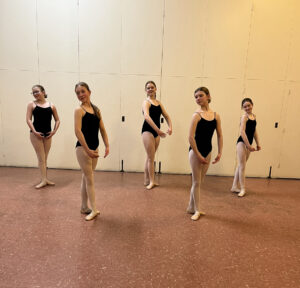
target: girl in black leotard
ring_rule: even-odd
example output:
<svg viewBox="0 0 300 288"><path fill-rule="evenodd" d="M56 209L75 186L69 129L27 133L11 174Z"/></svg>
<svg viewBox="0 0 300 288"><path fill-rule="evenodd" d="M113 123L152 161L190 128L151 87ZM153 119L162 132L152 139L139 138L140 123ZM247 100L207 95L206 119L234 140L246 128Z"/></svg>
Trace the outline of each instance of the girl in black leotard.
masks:
<svg viewBox="0 0 300 288"><path fill-rule="evenodd" d="M219 115L211 110L209 106L211 99L209 91L206 87L200 87L195 90L194 95L196 102L200 107L193 115L189 133L189 139L190 145L189 158L192 171L192 187L190 193L190 198L189 205L186 212L194 215L190 218L195 221L199 219L201 215L205 215L205 213L200 211L200 186L204 179L206 173L209 167L211 156L211 152L212 148L211 141L214 131L216 128L218 140L218 155L212 163L215 164L220 160L223 146L223 139L221 127L221 123Z"/></svg>
<svg viewBox="0 0 300 288"><path fill-rule="evenodd" d="M46 102L47 95L46 95L44 87L40 85L36 85L32 87L32 94L36 100L29 103L27 107L26 121L30 129L30 139L32 144L34 148L38 159L38 163L41 175L41 182L35 186L38 189L47 185L55 185L47 177L47 159L48 155L51 145L52 137L56 132L60 124L60 121L55 106L47 101ZM52 115L55 121L54 129L51 131L51 123ZM34 122L32 122L32 115L34 119Z"/></svg>
<svg viewBox="0 0 300 288"><path fill-rule="evenodd" d="M145 85L145 90L147 94L147 99L143 103L142 109L145 120L142 129L142 137L147 156L145 164L144 177L144 184L147 189L151 189L157 185L154 181L154 163L155 153L158 147L160 141L160 137L166 137L166 133L170 135L172 134L172 123L170 118L163 106L156 98L156 84L152 81L148 81ZM168 131L165 133L160 130L160 118L161 114L166 119L168 126Z"/></svg>
<svg viewBox="0 0 300 288"><path fill-rule="evenodd" d="M240 131L240 136L237 141L237 148L238 166L236 169L233 183L231 191L237 193L239 197L243 197L246 193L245 188L245 169L246 163L250 155L250 152L257 151L261 150L261 149L256 128L256 116L252 113L253 103L250 98L245 98L242 102L242 109L244 109L245 113L241 118ZM255 139L257 147L255 148L251 146L253 142L253 138ZM238 184L240 184L240 189L238 188Z"/></svg>
<svg viewBox="0 0 300 288"><path fill-rule="evenodd" d="M82 171L81 194L82 201L81 206L81 214L89 214L84 218L88 221L93 219L100 213L96 207L94 184L94 179L93 170L95 169L99 155L98 150L99 141L98 137L99 129L105 146L105 150L104 159L109 153L109 147L108 138L100 111L96 106L91 103L90 98L91 92L88 85L82 81L75 85L75 91L80 102L81 100L81 105L75 111L75 133L78 140L76 146L76 156ZM88 198L92 209L89 208L87 202Z"/></svg>

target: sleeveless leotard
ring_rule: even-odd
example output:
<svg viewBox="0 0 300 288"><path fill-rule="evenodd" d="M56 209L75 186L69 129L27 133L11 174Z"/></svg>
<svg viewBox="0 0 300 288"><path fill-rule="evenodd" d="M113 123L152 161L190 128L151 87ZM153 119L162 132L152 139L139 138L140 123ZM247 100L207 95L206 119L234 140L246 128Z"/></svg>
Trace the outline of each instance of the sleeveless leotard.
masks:
<svg viewBox="0 0 300 288"><path fill-rule="evenodd" d="M195 139L197 147L198 150L203 157L205 157L210 153L212 149L212 145L211 142L213 134L216 128L216 122L217 124L216 117L216 113L214 113L214 117L215 116L213 120L205 120L205 119L201 117L200 113L195 112L199 114L201 118L197 124L195 135ZM193 149L190 146L189 150Z"/></svg>
<svg viewBox="0 0 300 288"><path fill-rule="evenodd" d="M246 127L245 132L247 136L248 140L250 144L251 145L252 145L255 131L256 127L256 119L252 120L248 118L247 122L246 123ZM240 142L244 142L241 136L240 136L237 141L237 143Z"/></svg>
<svg viewBox="0 0 300 288"><path fill-rule="evenodd" d="M81 130L84 136L86 142L90 150L95 150L98 148L99 144L99 140L98 136L99 132L100 122L99 118L94 114L92 114L86 111L82 108L86 113L85 114L82 118L82 126ZM81 146L80 142L78 141L77 140L76 147Z"/></svg>
<svg viewBox="0 0 300 288"><path fill-rule="evenodd" d="M45 137L46 136L51 132L51 121L53 113L50 102L49 104L49 107L44 108L37 105L35 107L33 110L32 114L34 118L34 120L33 125L36 131L39 132L43 133Z"/></svg>
<svg viewBox="0 0 300 288"><path fill-rule="evenodd" d="M162 110L160 105L155 106L149 102L151 105L149 109L149 115L158 128L160 129L160 117L162 113ZM156 131L150 126L146 120L145 119L142 128L142 133L146 131L147 131L153 134L153 135L155 139L158 135Z"/></svg>

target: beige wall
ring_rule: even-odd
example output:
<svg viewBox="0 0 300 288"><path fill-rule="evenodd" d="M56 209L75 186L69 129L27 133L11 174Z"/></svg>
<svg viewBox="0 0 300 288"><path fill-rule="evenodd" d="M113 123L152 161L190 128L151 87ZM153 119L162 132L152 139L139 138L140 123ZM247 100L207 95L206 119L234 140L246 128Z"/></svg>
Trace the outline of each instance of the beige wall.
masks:
<svg viewBox="0 0 300 288"><path fill-rule="evenodd" d="M235 153L235 143L238 136L241 99L246 96L254 100L254 112L257 116L259 134L263 151L252 154L247 167L247 175L266 177L272 165L272 176L300 178L300 133L298 116L300 109L300 2L296 0L72 0L0 0L0 165L33 167L37 161L29 139L29 132L25 120L26 105L32 98L30 93L32 84L41 83L46 89L50 101L56 105L61 119L61 126L54 138L49 157L49 167L68 168L78 168L74 150L76 140L73 131L73 112L78 103L74 91L74 84L80 80L88 83L92 91L92 101L100 107L110 140L111 154L106 160L100 159L98 169L119 171L123 160L125 171L143 171L145 154L140 135L143 119L140 107L144 98L144 83L151 78L158 84L158 95L172 118L174 125L174 135L162 140L156 159L157 163L161 162L162 172L190 173L187 135L192 114L196 108L193 98L193 90L202 84L211 90L212 99L211 108L221 115L224 138L224 151L221 163L210 167L209 174L232 175L236 164ZM214 137L214 156L216 153L216 137ZM279 122L279 128L274 128L275 122ZM126 121L120 122L124 114Z"/></svg>

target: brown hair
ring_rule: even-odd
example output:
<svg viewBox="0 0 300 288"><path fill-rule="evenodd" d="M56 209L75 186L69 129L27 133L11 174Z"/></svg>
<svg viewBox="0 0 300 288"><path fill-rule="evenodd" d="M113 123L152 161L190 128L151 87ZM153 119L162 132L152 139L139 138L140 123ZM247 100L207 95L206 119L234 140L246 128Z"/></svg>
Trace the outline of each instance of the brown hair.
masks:
<svg viewBox="0 0 300 288"><path fill-rule="evenodd" d="M90 102L92 107L95 114L99 119L100 121L101 119L100 109L95 105L91 102ZM87 83L83 82L78 82L75 86L75 93L78 86L80 86L85 87L90 93L91 91Z"/></svg>
<svg viewBox="0 0 300 288"><path fill-rule="evenodd" d="M153 84L155 87L156 89L156 85L154 81L150 80L151 81L147 81L145 85L145 89L146 89L148 84Z"/></svg>
<svg viewBox="0 0 300 288"><path fill-rule="evenodd" d="M198 88L194 91L194 95L195 94L200 91L205 93L206 95L210 97L208 100L208 104L209 103L211 102L211 98L209 90L207 89L209 88L204 87L200 87Z"/></svg>
<svg viewBox="0 0 300 288"><path fill-rule="evenodd" d="M246 102L248 102L252 104L253 106L253 103L251 99L252 98L244 98L242 101L241 106L243 109L243 104Z"/></svg>
<svg viewBox="0 0 300 288"><path fill-rule="evenodd" d="M45 90L43 86L38 84L36 86L35 84L32 88L32 89L36 87L40 89L40 91L45 93L44 97L47 98L47 93L46 95Z"/></svg>

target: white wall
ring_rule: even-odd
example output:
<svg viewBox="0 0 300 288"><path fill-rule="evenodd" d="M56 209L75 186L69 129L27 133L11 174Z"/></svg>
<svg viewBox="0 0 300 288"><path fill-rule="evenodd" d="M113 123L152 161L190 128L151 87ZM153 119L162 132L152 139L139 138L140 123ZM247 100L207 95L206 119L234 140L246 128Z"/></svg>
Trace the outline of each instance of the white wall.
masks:
<svg viewBox="0 0 300 288"><path fill-rule="evenodd" d="M73 112L78 103L74 91L74 85L80 80L88 83L92 91L92 101L100 107L109 138L111 153L107 159L100 159L98 169L119 171L123 159L124 171L143 171L145 153L140 135L143 119L141 109L142 102L145 97L144 85L147 80L154 80L158 87L158 96L171 116L175 134L162 140L156 158L157 163L161 163L161 172L190 173L188 158L188 133L191 117L196 108L193 97L194 88L204 85L210 89L212 98L211 108L221 115L224 138L224 150L221 162L210 167L209 173L219 175L233 175L235 164L235 145L239 130L240 102L245 96L253 98L262 151L251 155L247 169L247 175L267 177L272 166L272 177L300 178L300 157L298 151L300 144L300 130L298 126L298 115L300 108L300 2L295 0L129 0L0 0L0 165L34 167L37 161L29 139L29 131L25 121L26 105L33 97L29 94L33 84L40 83L45 87L50 101L56 105L61 119L61 126L54 138L48 161L49 167L68 168L78 168L74 150L76 140L73 131ZM216 136L213 140L213 157L217 152ZM125 122L121 122L121 116L125 116ZM279 123L278 129L274 127L275 122Z"/></svg>

